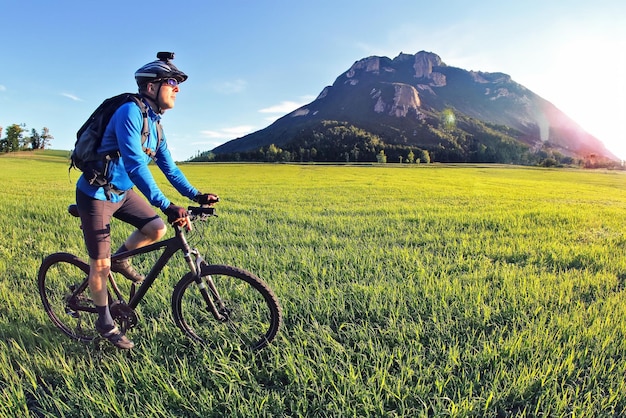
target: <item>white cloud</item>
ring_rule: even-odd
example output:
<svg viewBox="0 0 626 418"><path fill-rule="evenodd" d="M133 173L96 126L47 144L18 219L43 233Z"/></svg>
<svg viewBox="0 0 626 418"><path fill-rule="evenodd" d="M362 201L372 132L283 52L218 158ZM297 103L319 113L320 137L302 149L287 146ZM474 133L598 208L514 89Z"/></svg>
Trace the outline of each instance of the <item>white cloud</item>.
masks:
<svg viewBox="0 0 626 418"><path fill-rule="evenodd" d="M208 138L223 138L225 137L223 133L218 131L205 130L200 132L201 135Z"/></svg>
<svg viewBox="0 0 626 418"><path fill-rule="evenodd" d="M232 94L239 93L243 91L247 88L247 82L242 79L237 79L230 81L224 81L220 83L217 83L212 86L214 90L222 94Z"/></svg>
<svg viewBox="0 0 626 418"><path fill-rule="evenodd" d="M211 139L232 139L240 137L252 132L256 129L253 126L243 125L241 126L229 127L218 130L207 130L201 131L201 136Z"/></svg>
<svg viewBox="0 0 626 418"><path fill-rule="evenodd" d="M302 96L299 101L284 101L276 105L265 108L259 110L260 113L275 113L283 115L291 112L311 102L314 98L314 96Z"/></svg>
<svg viewBox="0 0 626 418"><path fill-rule="evenodd" d="M279 104L275 105L265 108L259 110L260 113L288 113L296 109L302 105L298 103L293 101L284 101Z"/></svg>
<svg viewBox="0 0 626 418"><path fill-rule="evenodd" d="M82 102L83 100L79 98L79 97L69 93L61 93L61 95L74 101Z"/></svg>
<svg viewBox="0 0 626 418"><path fill-rule="evenodd" d="M193 146L195 146L204 150L210 150L215 148L220 145L221 145L226 142L223 140L217 140L213 141L197 141L190 144Z"/></svg>
<svg viewBox="0 0 626 418"><path fill-rule="evenodd" d="M6 86L2 85L0 85L0 91L5 91L7 90Z"/></svg>

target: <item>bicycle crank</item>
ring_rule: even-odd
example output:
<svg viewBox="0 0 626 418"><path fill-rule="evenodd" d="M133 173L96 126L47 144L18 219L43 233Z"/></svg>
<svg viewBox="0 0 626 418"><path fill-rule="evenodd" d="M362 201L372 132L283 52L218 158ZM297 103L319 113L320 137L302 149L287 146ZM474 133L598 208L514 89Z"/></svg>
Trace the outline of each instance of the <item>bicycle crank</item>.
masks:
<svg viewBox="0 0 626 418"><path fill-rule="evenodd" d="M114 301L110 306L110 312L113 319L118 323L123 333L130 329L136 326L138 320L136 312L131 308L124 302L120 301Z"/></svg>

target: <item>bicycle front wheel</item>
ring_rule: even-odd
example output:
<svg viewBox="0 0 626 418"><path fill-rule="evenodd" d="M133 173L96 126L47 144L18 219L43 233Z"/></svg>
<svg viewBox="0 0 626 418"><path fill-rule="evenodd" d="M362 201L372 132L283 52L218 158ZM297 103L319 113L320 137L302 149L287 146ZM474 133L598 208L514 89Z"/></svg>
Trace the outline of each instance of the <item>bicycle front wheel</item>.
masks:
<svg viewBox="0 0 626 418"><path fill-rule="evenodd" d="M244 348L255 350L263 348L275 338L282 320L282 310L275 295L265 282L253 274L238 268L222 265L202 265L200 281L191 273L184 276L175 287L172 298L173 315L177 326L188 336L195 341L210 345L219 346L231 341ZM217 319L210 307L212 303L218 313Z"/></svg>
<svg viewBox="0 0 626 418"><path fill-rule="evenodd" d="M90 298L87 283L89 268L88 264L71 254L67 253L55 253L44 259L38 273L38 286L41 299L45 310L52 321L63 333L76 340L87 342L92 341L97 335L95 328L95 322L97 318L97 312L95 306Z"/></svg>

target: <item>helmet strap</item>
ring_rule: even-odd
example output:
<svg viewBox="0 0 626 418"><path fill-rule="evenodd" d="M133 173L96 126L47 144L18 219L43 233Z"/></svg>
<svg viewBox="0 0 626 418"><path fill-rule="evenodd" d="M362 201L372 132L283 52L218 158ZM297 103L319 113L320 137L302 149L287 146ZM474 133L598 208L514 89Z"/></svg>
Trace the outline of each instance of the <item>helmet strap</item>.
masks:
<svg viewBox="0 0 626 418"><path fill-rule="evenodd" d="M163 114L162 110L161 105L159 101L159 97L162 84L160 81L158 84L158 89L156 90L156 94L153 98L144 93L140 94L144 97L150 100L150 101L156 105L156 109L152 109L155 110L157 114ZM157 83L153 83L151 84L155 84Z"/></svg>
<svg viewBox="0 0 626 418"><path fill-rule="evenodd" d="M159 101L160 91L162 86L162 82L159 82L159 86L156 93L156 96L154 100L157 106L157 112L158 114L162 114L163 113L162 110L161 105Z"/></svg>

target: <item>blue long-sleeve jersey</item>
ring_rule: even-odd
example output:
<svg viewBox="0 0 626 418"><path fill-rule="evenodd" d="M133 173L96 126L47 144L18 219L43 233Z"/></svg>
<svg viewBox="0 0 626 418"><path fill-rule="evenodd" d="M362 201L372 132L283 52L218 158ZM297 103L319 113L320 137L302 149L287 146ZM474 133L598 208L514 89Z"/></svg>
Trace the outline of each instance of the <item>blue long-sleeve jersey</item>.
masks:
<svg viewBox="0 0 626 418"><path fill-rule="evenodd" d="M152 205L164 211L171 203L158 187L148 166L151 159L143 150L141 140L141 133L143 126L143 116L138 105L131 101L121 106L113 115L106 129L98 153L104 153L119 150L121 157L109 162L108 179L111 185L117 190L124 191L136 186ZM150 134L143 146L156 151L155 162L175 189L182 195L192 199L199 193L188 181L182 172L176 165L167 147L167 142L164 134L157 149L157 123L161 118L148 106L148 121ZM104 188L90 185L83 175L77 180L77 188L84 193L99 200L108 200ZM109 198L113 203L122 200L122 195L111 193Z"/></svg>

